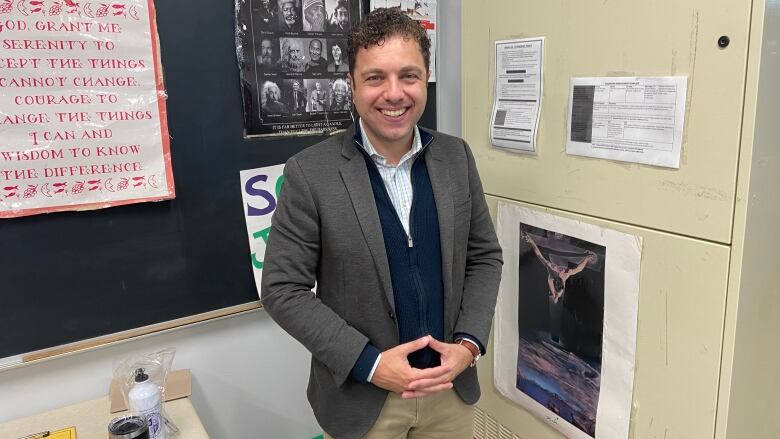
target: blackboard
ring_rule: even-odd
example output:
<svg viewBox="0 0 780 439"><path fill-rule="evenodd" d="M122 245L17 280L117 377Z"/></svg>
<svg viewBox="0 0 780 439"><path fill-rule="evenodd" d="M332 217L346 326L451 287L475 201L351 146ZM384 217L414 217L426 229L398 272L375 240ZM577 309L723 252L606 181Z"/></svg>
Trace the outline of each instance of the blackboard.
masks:
<svg viewBox="0 0 780 439"><path fill-rule="evenodd" d="M235 44L234 6L231 1L197 0L157 0L156 5L162 64L168 98L168 117L176 198L168 201L123 206L84 212L68 212L0 220L0 360L0 365L10 365L47 356L53 348L88 340L106 340L109 335L257 302L257 293L253 278L239 182L239 170L284 163L292 155L324 138L316 137L277 139L244 139L242 102ZM430 84L427 107L420 124L435 129L435 85ZM42 355L24 356L38 350Z"/></svg>

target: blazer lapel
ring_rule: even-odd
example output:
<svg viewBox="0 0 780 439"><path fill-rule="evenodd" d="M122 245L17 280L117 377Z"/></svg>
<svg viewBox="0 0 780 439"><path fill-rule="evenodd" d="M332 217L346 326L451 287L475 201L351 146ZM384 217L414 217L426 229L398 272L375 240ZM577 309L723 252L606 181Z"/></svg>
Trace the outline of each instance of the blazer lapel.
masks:
<svg viewBox="0 0 780 439"><path fill-rule="evenodd" d="M451 305L448 300L452 293L452 278L454 227L454 210L452 190L452 186L448 169L441 156L446 152L441 151L437 142L433 140L426 155L426 163L434 194L439 222L441 253L442 257L445 310ZM454 314L445 311L445 319ZM446 322L450 325L455 322Z"/></svg>
<svg viewBox="0 0 780 439"><path fill-rule="evenodd" d="M357 149L353 142L354 129L350 129L345 133L342 148L342 155L349 160L340 169L340 173L347 190L361 228L362 233L366 241L371 254L390 309L395 310L391 279L381 226L369 177L364 157Z"/></svg>

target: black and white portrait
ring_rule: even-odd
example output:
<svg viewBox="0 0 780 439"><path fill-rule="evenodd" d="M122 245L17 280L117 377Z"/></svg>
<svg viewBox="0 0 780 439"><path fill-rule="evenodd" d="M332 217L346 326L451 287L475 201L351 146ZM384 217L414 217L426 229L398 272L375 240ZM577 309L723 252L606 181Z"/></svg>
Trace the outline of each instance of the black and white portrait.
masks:
<svg viewBox="0 0 780 439"><path fill-rule="evenodd" d="M307 111L312 112L322 112L327 111L329 107L328 103L329 97L329 85L330 81L327 79L304 79L304 86L308 92Z"/></svg>
<svg viewBox="0 0 780 439"><path fill-rule="evenodd" d="M281 32L296 32L302 30L302 19L301 4L300 0L278 0L278 13L277 30Z"/></svg>
<svg viewBox="0 0 780 439"><path fill-rule="evenodd" d="M324 0L303 0L303 30L307 32L324 32L326 27L326 13Z"/></svg>
<svg viewBox="0 0 780 439"><path fill-rule="evenodd" d="M326 10L328 14L327 21L327 28L329 32L348 33L350 29L350 4L349 0L325 0Z"/></svg>
<svg viewBox="0 0 780 439"><path fill-rule="evenodd" d="M236 43L244 112L244 136L290 136L323 134L346 128L352 123L352 98L347 78L349 69L347 57L346 37L352 26L360 21L360 1L326 0L241 0L236 11Z"/></svg>

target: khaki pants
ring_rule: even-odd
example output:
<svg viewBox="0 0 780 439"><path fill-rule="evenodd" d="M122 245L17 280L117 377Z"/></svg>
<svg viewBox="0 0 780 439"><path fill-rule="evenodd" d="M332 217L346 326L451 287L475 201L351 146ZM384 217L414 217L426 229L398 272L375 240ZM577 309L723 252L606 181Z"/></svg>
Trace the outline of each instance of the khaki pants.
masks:
<svg viewBox="0 0 780 439"><path fill-rule="evenodd" d="M447 390L430 396L412 399L402 399L398 394L390 393L375 424L363 439L473 439L474 406L465 404L453 390ZM335 439L325 432L325 439Z"/></svg>

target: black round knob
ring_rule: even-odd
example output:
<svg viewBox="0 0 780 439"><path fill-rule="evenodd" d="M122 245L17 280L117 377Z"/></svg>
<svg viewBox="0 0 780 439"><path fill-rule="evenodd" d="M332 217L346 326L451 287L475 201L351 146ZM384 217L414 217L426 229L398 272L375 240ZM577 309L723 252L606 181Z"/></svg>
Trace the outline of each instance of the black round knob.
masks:
<svg viewBox="0 0 780 439"><path fill-rule="evenodd" d="M724 35L718 39L718 43L717 43L720 48L726 48L730 43L730 39L728 36Z"/></svg>

